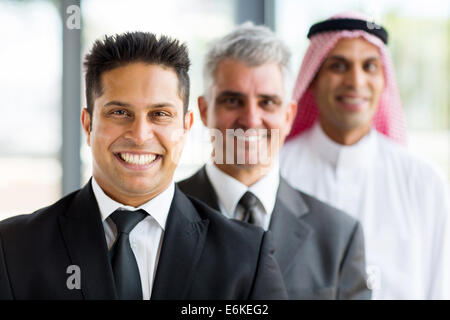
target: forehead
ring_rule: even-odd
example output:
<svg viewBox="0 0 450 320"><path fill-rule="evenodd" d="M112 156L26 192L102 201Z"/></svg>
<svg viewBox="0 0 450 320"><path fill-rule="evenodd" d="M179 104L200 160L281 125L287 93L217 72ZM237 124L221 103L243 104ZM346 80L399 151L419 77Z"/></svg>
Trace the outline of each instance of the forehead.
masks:
<svg viewBox="0 0 450 320"><path fill-rule="evenodd" d="M331 51L328 53L327 58L338 56L343 57L349 60L363 60L369 58L381 58L380 52L378 47L365 39L361 37L358 38L344 38L339 40Z"/></svg>
<svg viewBox="0 0 450 320"><path fill-rule="evenodd" d="M103 96L107 96L111 98L115 97L129 100L128 102L136 101L144 99L161 100L173 100L180 99L178 92L178 79L176 73L170 68L158 65L139 63L131 63L103 73L101 77Z"/></svg>
<svg viewBox="0 0 450 320"><path fill-rule="evenodd" d="M232 59L224 59L219 63L215 73L214 82L216 88L220 91L228 90L233 91L237 91L249 94L253 93L258 94L279 94L283 91L284 81L281 69L279 65L271 62L263 64L259 66L249 66L240 61Z"/></svg>

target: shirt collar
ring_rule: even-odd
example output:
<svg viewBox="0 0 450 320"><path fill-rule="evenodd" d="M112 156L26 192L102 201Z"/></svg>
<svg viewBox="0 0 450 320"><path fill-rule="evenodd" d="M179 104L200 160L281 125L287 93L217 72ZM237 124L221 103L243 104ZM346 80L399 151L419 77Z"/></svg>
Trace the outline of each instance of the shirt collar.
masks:
<svg viewBox="0 0 450 320"><path fill-rule="evenodd" d="M233 217L238 203L242 196L248 191L252 192L259 200L263 206L266 214L271 214L274 208L280 179L279 174L279 165L278 160L275 160L267 174L255 183L249 187L232 177L218 169L211 161L206 164L205 168L207 175L216 191L218 199L226 211L226 213L229 217ZM226 192L219 192L222 190L226 190Z"/></svg>
<svg viewBox="0 0 450 320"><path fill-rule="evenodd" d="M339 144L334 141L326 135L318 121L312 128L311 137L311 141L314 148L316 149L320 156L332 164L335 169L355 169L355 167L365 167L369 165L373 162L376 142L376 134L373 128L359 141L356 144L348 146Z"/></svg>
<svg viewBox="0 0 450 320"><path fill-rule="evenodd" d="M134 211L140 209L144 210L153 218L154 218L164 231L167 219L174 194L175 187L173 180L170 184L169 187L152 199L137 208L122 204L112 199L107 195L104 192L98 184L94 177L92 177L92 186L94 194L98 204L102 220L105 221L109 216L111 214L118 209L129 210Z"/></svg>

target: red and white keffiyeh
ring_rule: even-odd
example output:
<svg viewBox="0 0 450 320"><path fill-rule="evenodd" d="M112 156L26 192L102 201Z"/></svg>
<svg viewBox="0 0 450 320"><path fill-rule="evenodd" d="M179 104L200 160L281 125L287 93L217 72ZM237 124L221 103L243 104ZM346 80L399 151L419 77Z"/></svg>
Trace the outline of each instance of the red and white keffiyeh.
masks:
<svg viewBox="0 0 450 320"><path fill-rule="evenodd" d="M293 99L298 102L298 111L290 133L286 140L288 140L300 134L312 126L318 119L318 109L316 103L310 84L328 54L340 39L362 37L379 48L385 77L385 87L380 100L378 108L374 116L372 125L381 133L395 141L402 144L406 144L406 125L396 81L394 70L391 57L387 48L381 39L362 30L343 31L336 31L324 32L313 35L308 49L303 60L295 85L293 95ZM370 21L370 20L360 14L352 13L344 13L333 16L329 19L346 18L360 19Z"/></svg>

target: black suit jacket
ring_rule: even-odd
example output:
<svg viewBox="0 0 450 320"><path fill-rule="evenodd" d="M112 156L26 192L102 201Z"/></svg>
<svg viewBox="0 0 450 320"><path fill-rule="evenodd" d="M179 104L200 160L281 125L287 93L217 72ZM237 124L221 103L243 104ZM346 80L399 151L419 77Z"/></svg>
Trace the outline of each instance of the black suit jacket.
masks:
<svg viewBox="0 0 450 320"><path fill-rule="evenodd" d="M363 234L361 225L358 221L346 214L302 192L296 191L281 177L276 197L276 201L269 228L272 232L275 249L275 256L281 269L288 294L289 299L370 299L371 293L366 285L365 256ZM204 167L191 177L178 183L179 187L187 194L197 198L215 209L219 210L217 195Z"/></svg>
<svg viewBox="0 0 450 320"><path fill-rule="evenodd" d="M0 299L117 299L100 213L90 182L85 187L63 198L54 204L29 215L23 215L10 218L0 223ZM264 233L258 228L250 227L245 224L230 221L202 203L189 198L176 187L173 201L169 213L159 260L152 291L151 299L284 299L286 295L279 268L274 259L269 234ZM79 266L81 273L81 289L69 289L66 283L70 274L65 272L70 264Z"/></svg>

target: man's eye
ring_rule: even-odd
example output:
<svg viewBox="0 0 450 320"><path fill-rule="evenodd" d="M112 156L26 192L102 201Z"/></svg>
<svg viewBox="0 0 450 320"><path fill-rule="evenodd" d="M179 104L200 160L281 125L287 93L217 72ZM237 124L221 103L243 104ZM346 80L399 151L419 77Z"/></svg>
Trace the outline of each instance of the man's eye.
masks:
<svg viewBox="0 0 450 320"><path fill-rule="evenodd" d="M245 103L244 99L240 97L231 96L227 96L223 95L225 96L220 96L216 98L216 104L219 106L226 108L237 108L241 107Z"/></svg>
<svg viewBox="0 0 450 320"><path fill-rule="evenodd" d="M236 98L230 97L229 98L225 98L223 101L225 104L230 105L238 105L240 102L240 100Z"/></svg>
<svg viewBox="0 0 450 320"><path fill-rule="evenodd" d="M333 63L330 65L330 69L334 71L341 72L342 72L346 71L347 67L344 63Z"/></svg>
<svg viewBox="0 0 450 320"><path fill-rule="evenodd" d="M260 104L265 107L268 107L273 105L276 103L271 99L265 99L261 101Z"/></svg>
<svg viewBox="0 0 450 320"><path fill-rule="evenodd" d="M374 72L378 70L378 65L375 63L366 63L364 67L364 69L368 72Z"/></svg>
<svg viewBox="0 0 450 320"><path fill-rule="evenodd" d="M242 104L242 103L241 99L234 97L223 97L218 100L218 103L227 107L233 108L238 107Z"/></svg>
<svg viewBox="0 0 450 320"><path fill-rule="evenodd" d="M130 114L125 110L115 110L111 112L112 115L121 116L127 116Z"/></svg>
<svg viewBox="0 0 450 320"><path fill-rule="evenodd" d="M150 120L155 121L169 121L175 117L176 115L173 113L168 111L164 111L160 110L161 111L154 111L149 114L149 116Z"/></svg>
<svg viewBox="0 0 450 320"><path fill-rule="evenodd" d="M166 117L170 115L166 112L162 111L155 111L153 114L153 116L160 117Z"/></svg>

